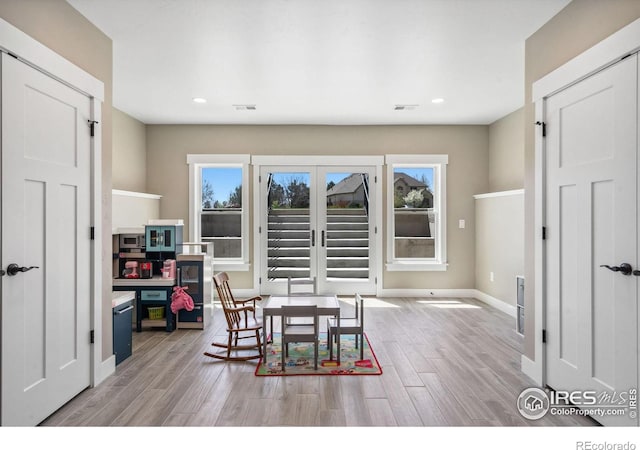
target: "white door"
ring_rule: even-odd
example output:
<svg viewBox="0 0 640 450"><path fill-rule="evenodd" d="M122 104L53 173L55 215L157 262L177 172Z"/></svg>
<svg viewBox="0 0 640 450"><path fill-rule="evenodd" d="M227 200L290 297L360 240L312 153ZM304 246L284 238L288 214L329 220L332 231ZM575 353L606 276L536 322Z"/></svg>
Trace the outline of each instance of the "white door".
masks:
<svg viewBox="0 0 640 450"><path fill-rule="evenodd" d="M2 276L1 304L2 330L1 366L2 374L2 425L36 425L89 385L90 379L90 135L87 121L90 117L90 100L80 93L3 53L2 58L2 191L2 241L1 245L2 269L6 272L10 264L33 269L13 275L7 273Z"/></svg>
<svg viewBox="0 0 640 450"><path fill-rule="evenodd" d="M286 294L288 277L297 278L316 277L319 293L350 294L356 292L364 294L375 293L376 256L374 243L376 206L370 183L375 177L375 167L325 166L262 166L260 170L261 182L261 261L260 292L266 294Z"/></svg>
<svg viewBox="0 0 640 450"><path fill-rule="evenodd" d="M626 392L638 386L638 276L608 269L603 264L615 268L626 263L638 269L637 178L638 89L637 59L635 55L550 97L546 103L546 165L547 187L546 196L547 238L546 275L547 385L556 390L589 390L601 393ZM605 425L636 425L638 420L628 413L622 416L592 416Z"/></svg>

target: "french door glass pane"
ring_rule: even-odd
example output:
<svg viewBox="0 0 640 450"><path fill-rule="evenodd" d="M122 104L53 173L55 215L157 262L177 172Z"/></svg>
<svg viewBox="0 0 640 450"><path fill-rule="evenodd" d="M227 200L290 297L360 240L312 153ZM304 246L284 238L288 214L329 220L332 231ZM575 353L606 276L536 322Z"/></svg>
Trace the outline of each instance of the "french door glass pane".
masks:
<svg viewBox="0 0 640 450"><path fill-rule="evenodd" d="M327 280L364 279L369 278L369 197L368 174L335 172L326 174L326 250L327 254L326 263Z"/></svg>
<svg viewBox="0 0 640 450"><path fill-rule="evenodd" d="M310 174L306 172L275 172L269 174L267 182L268 186L268 224L267 228L268 238L268 276L269 280L292 278L310 278L311 237L310 216Z"/></svg>

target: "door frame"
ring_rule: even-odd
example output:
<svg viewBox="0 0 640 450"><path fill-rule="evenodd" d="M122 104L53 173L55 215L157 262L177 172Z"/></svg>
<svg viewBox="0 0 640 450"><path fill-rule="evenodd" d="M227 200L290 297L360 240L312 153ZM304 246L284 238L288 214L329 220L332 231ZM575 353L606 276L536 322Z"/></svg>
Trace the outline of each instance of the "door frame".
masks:
<svg viewBox="0 0 640 450"><path fill-rule="evenodd" d="M374 183L370 183L370 192L376 205L376 212L373 218L373 225L376 232L374 237L370 239L371 246L375 246L376 250L375 266L373 272L377 281L375 287L378 296L382 288L382 266L383 254L382 227L383 212L382 201L382 179L384 156L372 155L368 156L300 155L287 155L285 159L282 155L260 155L251 157L251 163L253 171L253 256L254 266L253 271L254 279L253 284L256 290L260 293L260 284L259 280L261 272L262 256L261 236L259 230L261 223L261 201L260 174L262 166L276 166L281 167L310 166L338 167L347 166L364 166L375 167L375 178Z"/></svg>
<svg viewBox="0 0 640 450"><path fill-rule="evenodd" d="M535 106L535 123L544 123L546 115L545 107L547 98L560 91L616 63L625 57L640 50L640 19L638 19L533 83L531 99ZM546 223L545 213L547 205L545 196L546 188L546 153L545 140L542 135L542 127L536 125L534 150L535 154L534 225L535 240L534 245L534 361L523 354L521 358L521 370L541 386L546 386L546 347L542 340L543 331L546 327L546 281L545 277L546 267L546 247L541 233ZM640 335L637 341L640 349ZM640 175L640 163L637 171ZM640 325L640 307L638 321ZM525 193L525 198L530 195Z"/></svg>
<svg viewBox="0 0 640 450"><path fill-rule="evenodd" d="M17 28L0 18L0 51L5 52L31 67L81 93L89 98L91 119L99 124L94 129L94 137L90 141L90 187L90 221L96 238L90 242L90 289L92 298L90 302L90 326L94 336L90 359L90 378L91 386L98 385L108 376L115 371L115 359L113 355L102 362L103 328L102 255L103 251L102 238L103 234L102 217L102 137L101 116L104 97L104 83L42 44ZM0 301L2 301L2 286L0 282ZM0 185L0 203L2 200L2 189Z"/></svg>

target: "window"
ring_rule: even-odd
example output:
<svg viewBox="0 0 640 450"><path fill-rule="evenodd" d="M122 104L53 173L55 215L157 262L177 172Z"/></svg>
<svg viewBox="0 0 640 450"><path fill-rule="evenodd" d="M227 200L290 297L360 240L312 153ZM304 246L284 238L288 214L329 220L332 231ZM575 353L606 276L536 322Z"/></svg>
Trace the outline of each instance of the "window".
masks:
<svg viewBox="0 0 640 450"><path fill-rule="evenodd" d="M387 155L385 160L387 167L387 203L388 207L387 220L387 270L392 271L446 270L446 191L446 167L448 160L447 155Z"/></svg>
<svg viewBox="0 0 640 450"><path fill-rule="evenodd" d="M249 224L248 183L248 165L250 160L248 155L206 155L188 155L187 160L190 172L190 239L193 241L213 243L213 250L217 270L249 270L248 251Z"/></svg>

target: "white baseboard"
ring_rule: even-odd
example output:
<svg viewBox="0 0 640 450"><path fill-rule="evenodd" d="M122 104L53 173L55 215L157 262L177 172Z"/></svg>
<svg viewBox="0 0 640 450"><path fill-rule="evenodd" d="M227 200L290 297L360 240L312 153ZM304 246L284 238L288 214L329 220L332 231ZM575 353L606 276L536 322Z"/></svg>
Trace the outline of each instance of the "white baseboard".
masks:
<svg viewBox="0 0 640 450"><path fill-rule="evenodd" d="M115 373L115 355L112 355L106 360L101 363L97 367L96 373L94 374L93 387L97 386L103 382L107 378L111 375Z"/></svg>
<svg viewBox="0 0 640 450"><path fill-rule="evenodd" d="M521 371L535 382L538 386L542 386L542 366L524 355L521 355Z"/></svg>
<svg viewBox="0 0 640 450"><path fill-rule="evenodd" d="M475 298L515 318L517 317L517 312L516 307L511 305L501 300L491 296L479 290L475 290Z"/></svg>
<svg viewBox="0 0 640 450"><path fill-rule="evenodd" d="M239 300L249 298L260 295L256 289L232 289L234 298L238 299ZM218 298L217 292L214 289L214 299L217 300Z"/></svg>

